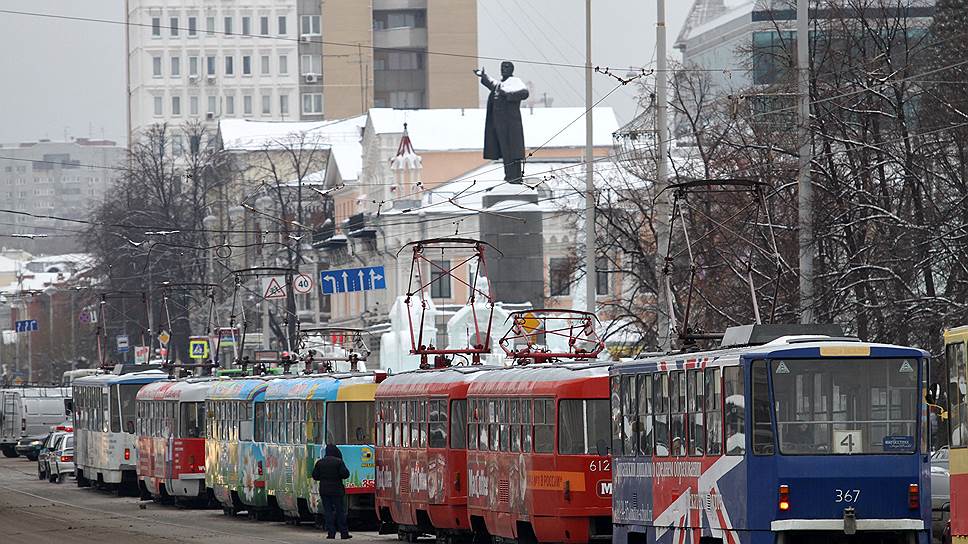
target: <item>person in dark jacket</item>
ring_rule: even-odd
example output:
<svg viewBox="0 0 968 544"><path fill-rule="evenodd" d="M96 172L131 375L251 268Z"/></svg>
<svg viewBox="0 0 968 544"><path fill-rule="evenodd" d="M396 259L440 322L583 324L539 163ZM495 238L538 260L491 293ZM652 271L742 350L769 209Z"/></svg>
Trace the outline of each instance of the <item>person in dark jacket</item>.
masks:
<svg viewBox="0 0 968 544"><path fill-rule="evenodd" d="M328 444L325 449L325 456L316 461L311 478L318 481L320 500L325 520L325 527L328 533L327 539L335 538L336 530L340 532L342 540L352 538L348 531L345 504L345 491L343 480L349 478L349 472L336 445Z"/></svg>

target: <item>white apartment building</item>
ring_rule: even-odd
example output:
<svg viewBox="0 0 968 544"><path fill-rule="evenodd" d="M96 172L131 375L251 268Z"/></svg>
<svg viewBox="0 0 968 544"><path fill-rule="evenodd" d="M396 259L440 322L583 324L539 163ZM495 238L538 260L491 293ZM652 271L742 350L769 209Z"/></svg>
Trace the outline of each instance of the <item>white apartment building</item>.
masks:
<svg viewBox="0 0 968 544"><path fill-rule="evenodd" d="M300 54L300 41L304 36L318 41L320 35L319 14L298 17L296 0L251 0L244 3L194 0L127 0L128 36L129 129L135 138L148 126L162 122L177 125L189 120L211 121L213 129L219 118L247 118L265 120L292 120L322 118L322 86L311 87L321 75L321 53Z"/></svg>

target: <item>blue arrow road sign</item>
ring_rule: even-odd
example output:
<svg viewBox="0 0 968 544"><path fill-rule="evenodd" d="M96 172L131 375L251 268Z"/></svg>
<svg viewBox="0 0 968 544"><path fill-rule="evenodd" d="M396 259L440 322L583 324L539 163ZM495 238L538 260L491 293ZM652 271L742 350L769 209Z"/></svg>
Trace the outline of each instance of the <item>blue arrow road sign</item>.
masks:
<svg viewBox="0 0 968 544"><path fill-rule="evenodd" d="M323 294L332 294L365 291L380 289L386 289L386 280L383 266L368 267L347 269L328 270L320 272L320 283Z"/></svg>
<svg viewBox="0 0 968 544"><path fill-rule="evenodd" d="M38 322L35 320L20 320L15 322L15 331L19 333L20 332L31 332L39 330Z"/></svg>

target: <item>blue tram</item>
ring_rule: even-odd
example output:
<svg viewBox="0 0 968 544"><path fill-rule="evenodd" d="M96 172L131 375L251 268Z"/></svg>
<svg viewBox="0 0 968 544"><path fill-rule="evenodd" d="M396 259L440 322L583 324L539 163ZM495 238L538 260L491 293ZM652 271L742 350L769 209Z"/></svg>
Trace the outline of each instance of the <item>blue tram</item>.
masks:
<svg viewBox="0 0 968 544"><path fill-rule="evenodd" d="M925 403L922 392L927 381L928 353L918 349L823 336L781 336L760 345L749 345L751 327L740 327L726 334L723 349L643 359L612 367L610 374L614 543L761 544L811 542L930 542L931 502Z"/></svg>

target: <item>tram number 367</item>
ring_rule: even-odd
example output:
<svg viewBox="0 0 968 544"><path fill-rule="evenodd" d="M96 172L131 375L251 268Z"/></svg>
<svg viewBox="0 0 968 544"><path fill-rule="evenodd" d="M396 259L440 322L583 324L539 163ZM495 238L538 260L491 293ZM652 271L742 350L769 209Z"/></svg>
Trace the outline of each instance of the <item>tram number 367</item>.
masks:
<svg viewBox="0 0 968 544"><path fill-rule="evenodd" d="M594 460L590 462L589 467L589 472L610 472L611 469L610 464L610 460L604 459L602 460Z"/></svg>
<svg viewBox="0 0 968 544"><path fill-rule="evenodd" d="M835 503L854 503L858 502L860 493L860 489L835 489Z"/></svg>

